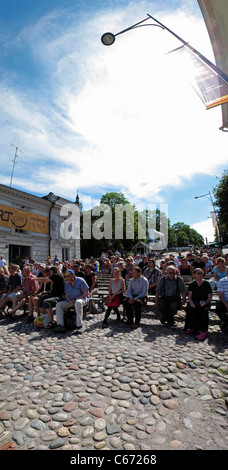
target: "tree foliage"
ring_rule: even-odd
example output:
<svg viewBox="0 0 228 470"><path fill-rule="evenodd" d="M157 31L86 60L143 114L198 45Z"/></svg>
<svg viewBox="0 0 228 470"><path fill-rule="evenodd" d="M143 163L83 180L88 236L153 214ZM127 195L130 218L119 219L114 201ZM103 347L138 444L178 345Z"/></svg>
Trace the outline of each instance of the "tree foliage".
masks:
<svg viewBox="0 0 228 470"><path fill-rule="evenodd" d="M92 227L90 238L84 238L82 227L81 230L81 247L82 257L97 256L103 251L110 251L130 252L135 245L140 241L148 243L148 238L149 232L142 230L152 226L157 232L162 231L162 227L168 226L168 246L186 246L190 244L201 247L204 243L204 238L188 225L184 224L183 222L179 222L171 226L170 221L165 213L157 209L153 211L149 211L146 209L140 213L135 209L121 192L108 192L101 197L100 206L95 206L92 211L88 211L83 213L82 217L88 220ZM133 236L129 236L129 228L132 235ZM143 229L140 231L141 225Z"/></svg>
<svg viewBox="0 0 228 470"><path fill-rule="evenodd" d="M223 242L226 243L228 242L228 172L226 169L219 180L219 181L217 185L213 190L215 201L215 203L217 210L218 219L220 232L220 236L222 236Z"/></svg>

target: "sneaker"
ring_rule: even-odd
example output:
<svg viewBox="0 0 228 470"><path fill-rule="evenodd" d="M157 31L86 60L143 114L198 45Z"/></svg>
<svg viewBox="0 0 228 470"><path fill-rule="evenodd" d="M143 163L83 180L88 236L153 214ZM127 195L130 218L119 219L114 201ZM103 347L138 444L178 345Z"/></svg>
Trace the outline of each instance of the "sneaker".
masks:
<svg viewBox="0 0 228 470"><path fill-rule="evenodd" d="M195 336L196 339L204 341L202 340L205 340L207 338L207 334L203 332L199 333L201 334Z"/></svg>
<svg viewBox="0 0 228 470"><path fill-rule="evenodd" d="M189 335L194 333L194 330L193 329L189 329L186 331L186 335L187 333Z"/></svg>
<svg viewBox="0 0 228 470"><path fill-rule="evenodd" d="M82 334L83 332L83 328L81 327L76 330L78 334Z"/></svg>

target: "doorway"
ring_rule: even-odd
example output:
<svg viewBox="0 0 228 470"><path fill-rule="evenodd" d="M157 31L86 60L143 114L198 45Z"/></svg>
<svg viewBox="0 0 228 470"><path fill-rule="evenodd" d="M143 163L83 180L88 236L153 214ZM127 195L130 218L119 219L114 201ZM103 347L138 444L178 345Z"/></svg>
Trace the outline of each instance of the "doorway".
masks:
<svg viewBox="0 0 228 470"><path fill-rule="evenodd" d="M22 259L23 261L26 257L30 258L31 248L30 246L16 245L9 245L9 263L13 263L18 264L21 268L22 266Z"/></svg>

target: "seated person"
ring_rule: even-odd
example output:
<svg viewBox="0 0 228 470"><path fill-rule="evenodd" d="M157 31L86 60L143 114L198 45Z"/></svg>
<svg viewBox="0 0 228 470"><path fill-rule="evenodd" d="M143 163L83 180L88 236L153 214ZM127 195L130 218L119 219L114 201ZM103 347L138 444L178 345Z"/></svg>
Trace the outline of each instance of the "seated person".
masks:
<svg viewBox="0 0 228 470"><path fill-rule="evenodd" d="M159 268L155 265L155 260L150 258L148 261L148 267L144 270L143 275L148 281L149 285L148 290L148 294L150 294L152 295L156 293L156 288L159 281L161 277L161 272Z"/></svg>
<svg viewBox="0 0 228 470"><path fill-rule="evenodd" d="M193 273L194 269L192 265L188 262L187 258L183 258L180 265L179 266L179 271L180 275L184 281L185 282L191 282L193 278Z"/></svg>
<svg viewBox="0 0 228 470"><path fill-rule="evenodd" d="M29 309L29 314L28 321L33 321L34 319L33 314L34 308L38 315L40 315L40 305L42 305L42 302L44 298L44 296L51 294L50 287L50 282L43 282L40 286L37 292L29 297L28 305ZM40 272L38 276L38 277L42 277L46 278L48 277L50 273L49 268L46 268L42 266L40 266Z"/></svg>
<svg viewBox="0 0 228 470"><path fill-rule="evenodd" d="M76 277L80 277L85 278L85 272L81 270L80 264L79 263L75 263L72 267L73 270L76 276Z"/></svg>
<svg viewBox="0 0 228 470"><path fill-rule="evenodd" d="M16 315L15 315L17 310L21 309L21 307L25 305L31 295L33 295L38 291L39 287L39 285L37 281L35 276L31 273L31 266L27 264L23 266L22 274L24 278L23 281L23 288L22 292L13 297L12 303L13 302L12 308L8 315L11 319L14 319Z"/></svg>
<svg viewBox="0 0 228 470"><path fill-rule="evenodd" d="M64 326L64 314L70 307L74 307L76 314L76 327L78 333L82 333L83 327L83 307L88 304L89 298L89 287L85 280L80 277L76 277L73 270L69 269L66 273L65 295L65 299L57 303L56 308L56 317L57 325L56 330L59 332L64 332L67 330Z"/></svg>
<svg viewBox="0 0 228 470"><path fill-rule="evenodd" d="M206 268L206 272L207 274L211 273L213 267L213 263L212 262L207 255L203 255L203 258L202 256L204 263L205 261Z"/></svg>
<svg viewBox="0 0 228 470"><path fill-rule="evenodd" d="M210 303L212 299L212 289L210 283L206 280L203 279L204 270L197 268L194 271L195 280L192 281L189 285L189 289L188 297L189 301L187 305L186 312L186 317L184 330L189 334L194 333L196 339L203 340L207 337L208 326L209 320L209 315Z"/></svg>
<svg viewBox="0 0 228 470"><path fill-rule="evenodd" d="M101 273L104 274L110 274L111 272L111 263L109 259L110 258L106 258L105 260L104 258L104 263L101 269Z"/></svg>
<svg viewBox="0 0 228 470"><path fill-rule="evenodd" d="M41 314L47 313L49 317L49 327L55 326L55 321L54 323L52 308L54 308L58 302L60 302L64 296L65 286L65 280L62 274L58 272L58 268L56 266L52 266L49 268L50 274L46 279L45 277L37 278L38 282L50 282L50 292L42 296L42 303L39 303L40 311Z"/></svg>
<svg viewBox="0 0 228 470"><path fill-rule="evenodd" d="M89 264L87 264L86 267L85 280L89 287L89 294L91 295L93 290L96 288L97 284L97 275L94 271L93 269L93 265Z"/></svg>
<svg viewBox="0 0 228 470"><path fill-rule="evenodd" d="M2 295L7 293L9 284L9 278L5 273L4 275L4 271L3 267L0 267L0 297L2 297Z"/></svg>
<svg viewBox="0 0 228 470"><path fill-rule="evenodd" d="M227 273L227 268L225 264L225 259L222 257L218 257L216 260L216 265L213 269L213 283L212 283L214 288L217 288L218 284L218 283L222 278L226 277Z"/></svg>
<svg viewBox="0 0 228 470"><path fill-rule="evenodd" d="M206 273L206 265L205 260L204 262L200 255L197 255L195 261L193 263L193 267L194 269L198 268L202 269L205 275L206 275L207 271Z"/></svg>
<svg viewBox="0 0 228 470"><path fill-rule="evenodd" d="M216 313L220 319L221 321L221 330L224 331L228 331L228 274L227 276L221 279L218 283L217 291L218 291L219 296L219 300L216 305Z"/></svg>
<svg viewBox="0 0 228 470"><path fill-rule="evenodd" d="M147 267L148 269L148 257L147 255L143 255L142 261L137 265L141 268L142 272L143 276L144 274L144 272Z"/></svg>
<svg viewBox="0 0 228 470"><path fill-rule="evenodd" d="M121 270L120 272L119 268L114 268L113 273L113 279L110 280L109 289L109 293L107 301L107 308L104 320L102 326L105 327L107 326L107 320L109 317L112 310L117 314L117 319L119 322L120 318L120 315L118 307L119 307L121 303L123 298L123 294L125 290L125 284L124 280L121 275Z"/></svg>
<svg viewBox="0 0 228 470"><path fill-rule="evenodd" d="M5 295L4 293L0 301L0 309L2 312L3 317L5 314L4 310L7 303L9 302L13 302L13 299L17 297L17 295L21 293L22 291L22 277L18 272L18 266L14 264L10 264L9 267L10 276L9 277L9 288Z"/></svg>
<svg viewBox="0 0 228 470"><path fill-rule="evenodd" d="M141 313L142 306L148 294L148 281L145 277L141 275L141 269L137 266L132 269L132 277L129 281L128 286L128 298L124 302L124 306L126 310L126 314L128 318L127 324L133 325L133 313L135 313L135 323L133 327L136 328L140 327Z"/></svg>
<svg viewBox="0 0 228 470"><path fill-rule="evenodd" d="M167 266L167 275L163 276L160 280L156 289L155 306L159 310L160 314L160 320L162 324L166 323L170 326L174 325L174 316L181 307L181 306L185 304L186 298L187 289L182 278L176 275L176 269L174 265Z"/></svg>

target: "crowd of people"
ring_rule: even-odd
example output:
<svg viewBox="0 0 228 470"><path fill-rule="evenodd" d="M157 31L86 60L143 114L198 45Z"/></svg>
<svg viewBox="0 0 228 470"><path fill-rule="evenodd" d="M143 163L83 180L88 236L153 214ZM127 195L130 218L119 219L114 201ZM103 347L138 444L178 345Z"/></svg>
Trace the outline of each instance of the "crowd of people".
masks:
<svg viewBox="0 0 228 470"><path fill-rule="evenodd" d="M34 322L37 317L47 318L46 327L61 332L66 332L65 316L67 312L72 311L75 318L75 329L78 334L83 333L83 313L95 291L100 274L106 274L110 279L102 328L107 327L109 317L113 310L118 322L121 318L119 306L123 306L127 324L134 328L140 327L142 309L151 294L161 323L170 326L174 325L175 315L179 309L185 309L186 313L184 328L185 334L193 334L199 340L204 340L207 336L209 324L209 314L213 292L217 291L219 298L216 304L216 312L221 322L222 331L228 330L228 254L224 255L220 252L211 249L205 248L201 250L193 249L187 253L172 254L152 252L147 255L131 254L124 256L117 252L102 253L99 258L92 257L83 261L76 257L71 261L61 262L56 255L52 261L49 256L45 262L39 263L32 259L26 258L21 266L12 263L8 266L2 255L0 259L0 318L15 321L21 317L16 312L26 307L25 314L28 322Z"/></svg>

